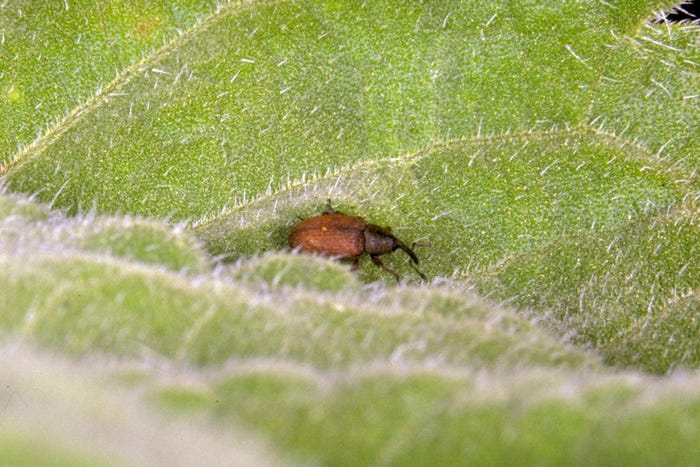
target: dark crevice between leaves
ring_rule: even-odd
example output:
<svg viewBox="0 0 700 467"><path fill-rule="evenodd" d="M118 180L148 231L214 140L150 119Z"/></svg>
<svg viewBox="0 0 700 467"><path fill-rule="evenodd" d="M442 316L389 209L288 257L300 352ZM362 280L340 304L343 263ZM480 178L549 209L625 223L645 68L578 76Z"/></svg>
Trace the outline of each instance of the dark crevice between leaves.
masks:
<svg viewBox="0 0 700 467"><path fill-rule="evenodd" d="M697 22L700 18L700 0L694 0L690 2L682 2L655 18L654 23L676 23L693 21Z"/></svg>

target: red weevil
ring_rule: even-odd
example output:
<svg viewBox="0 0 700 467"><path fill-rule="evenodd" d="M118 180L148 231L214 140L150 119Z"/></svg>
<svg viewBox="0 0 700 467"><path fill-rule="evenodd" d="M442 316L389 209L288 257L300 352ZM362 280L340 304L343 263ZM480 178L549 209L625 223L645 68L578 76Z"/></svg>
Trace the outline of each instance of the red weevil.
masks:
<svg viewBox="0 0 700 467"><path fill-rule="evenodd" d="M337 258L343 260L353 260L353 269L358 267L359 259L364 253L368 253L374 264L395 277L399 282L399 275L384 265L378 256L390 253L398 249L403 250L410 258L409 264L424 281L427 277L415 267L419 262L418 258L414 252L400 240L391 233L391 228L368 223L361 217L347 215L334 210L329 199L327 209L320 215L304 219L292 229L288 239L291 247L296 248L305 253L314 253Z"/></svg>

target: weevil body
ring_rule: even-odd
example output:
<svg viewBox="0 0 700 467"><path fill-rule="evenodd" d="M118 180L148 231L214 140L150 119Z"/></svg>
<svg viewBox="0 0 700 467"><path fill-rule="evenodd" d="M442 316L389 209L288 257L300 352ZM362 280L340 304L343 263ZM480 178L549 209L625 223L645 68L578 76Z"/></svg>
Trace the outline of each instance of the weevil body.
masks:
<svg viewBox="0 0 700 467"><path fill-rule="evenodd" d="M398 274L384 265L378 256L391 253L399 248L407 253L411 261L410 265L422 279L426 280L425 275L417 269L419 260L413 251L391 233L391 229L368 223L361 217L348 215L335 211L332 207L329 200L326 211L320 215L309 218L303 220L293 228L288 238L290 246L306 253L313 253L353 261L353 268L357 267L361 256L365 253L369 254L373 263L399 280Z"/></svg>

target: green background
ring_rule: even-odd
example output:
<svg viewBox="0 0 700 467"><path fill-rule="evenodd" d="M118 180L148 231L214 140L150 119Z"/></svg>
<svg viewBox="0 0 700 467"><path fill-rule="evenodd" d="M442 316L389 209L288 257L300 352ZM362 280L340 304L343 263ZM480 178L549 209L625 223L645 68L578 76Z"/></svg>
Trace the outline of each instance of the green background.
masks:
<svg viewBox="0 0 700 467"><path fill-rule="evenodd" d="M9 1L0 5L0 360L0 457L16 465L224 463L415 464L690 464L700 457L700 315L699 286L700 30L697 24L654 22L655 14L674 5L669 1L489 2L161 2ZM291 253L287 233L299 219L320 213L330 198L336 209L391 228L408 245L415 240L425 283L409 267L403 252L383 257L384 264L400 273L401 285L363 258L359 272L333 261Z"/></svg>

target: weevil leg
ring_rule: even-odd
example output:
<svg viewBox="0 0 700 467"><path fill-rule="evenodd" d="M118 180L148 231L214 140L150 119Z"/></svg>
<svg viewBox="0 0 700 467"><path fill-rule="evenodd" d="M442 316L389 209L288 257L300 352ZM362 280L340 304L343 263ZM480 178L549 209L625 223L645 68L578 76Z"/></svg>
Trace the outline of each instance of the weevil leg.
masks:
<svg viewBox="0 0 700 467"><path fill-rule="evenodd" d="M418 262L416 257L415 259L417 260L413 262L409 261L409 264L414 271L425 281L427 280L426 276L420 271L418 270L417 266ZM416 249L414 248L418 246L421 247L431 246L433 245L429 242L418 242L414 241L412 244L411 249Z"/></svg>
<svg viewBox="0 0 700 467"><path fill-rule="evenodd" d="M397 281L397 282L401 282L398 274L394 271L390 269L385 266L377 255L370 255L371 259L371 260L375 265L379 267L386 272L392 274L390 275L394 276Z"/></svg>
<svg viewBox="0 0 700 467"><path fill-rule="evenodd" d="M409 266L420 276L422 280L426 281L427 279L425 275L419 270L418 269L413 263L409 261Z"/></svg>
<svg viewBox="0 0 700 467"><path fill-rule="evenodd" d="M352 262L349 269L353 271L358 269L359 267L359 257Z"/></svg>

